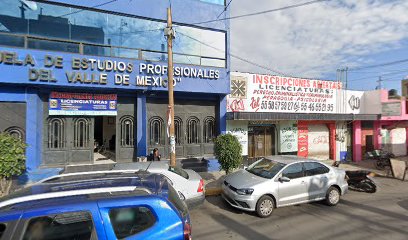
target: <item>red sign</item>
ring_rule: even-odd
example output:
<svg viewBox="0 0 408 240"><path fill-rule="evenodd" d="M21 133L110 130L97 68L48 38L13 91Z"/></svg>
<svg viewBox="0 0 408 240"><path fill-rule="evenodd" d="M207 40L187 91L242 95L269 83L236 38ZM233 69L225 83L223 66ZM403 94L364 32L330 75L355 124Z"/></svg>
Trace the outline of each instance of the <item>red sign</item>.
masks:
<svg viewBox="0 0 408 240"><path fill-rule="evenodd" d="M301 157L307 157L308 155L308 127L307 122L303 122L299 121L298 124L298 156Z"/></svg>

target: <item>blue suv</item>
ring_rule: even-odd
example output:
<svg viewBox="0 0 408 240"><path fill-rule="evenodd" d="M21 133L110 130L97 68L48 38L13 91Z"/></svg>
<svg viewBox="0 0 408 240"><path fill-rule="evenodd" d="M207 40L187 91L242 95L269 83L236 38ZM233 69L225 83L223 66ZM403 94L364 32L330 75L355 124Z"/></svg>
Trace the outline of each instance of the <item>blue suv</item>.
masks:
<svg viewBox="0 0 408 240"><path fill-rule="evenodd" d="M126 176L111 178L60 181L48 183L37 184L0 199L0 240L9 239L37 240L66 239L80 240L109 239L191 239L191 228L189 214L185 203L181 201L177 193L162 174L138 174L131 177Z"/></svg>

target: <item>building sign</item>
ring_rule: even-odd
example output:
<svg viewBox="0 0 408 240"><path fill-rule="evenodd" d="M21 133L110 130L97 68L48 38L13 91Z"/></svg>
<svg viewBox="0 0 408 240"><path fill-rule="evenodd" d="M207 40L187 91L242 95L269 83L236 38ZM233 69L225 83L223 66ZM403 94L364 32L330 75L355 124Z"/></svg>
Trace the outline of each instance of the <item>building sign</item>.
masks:
<svg viewBox="0 0 408 240"><path fill-rule="evenodd" d="M307 157L308 155L308 127L307 122L303 122L299 121L298 124L298 156L301 157Z"/></svg>
<svg viewBox="0 0 408 240"><path fill-rule="evenodd" d="M0 49L0 71L13 74L9 77L5 78L11 83L23 83L57 85L87 87L102 87L136 89L163 90L167 90L168 84L168 67L166 63L154 62L146 62L139 60L124 60L119 58L97 57L81 55L66 54L62 53L58 55L44 53L43 51L29 50L19 50L11 51ZM175 64L173 68L174 72L174 81L175 91L228 93L229 86L224 85L227 81L225 68L205 67L190 65ZM224 81L216 81L220 79Z"/></svg>
<svg viewBox="0 0 408 240"><path fill-rule="evenodd" d="M337 105L336 100L337 91L343 87L340 82L316 80L264 75L239 73L238 75L231 78L231 90L232 94L228 98L227 111L232 112L282 112L305 113L335 113Z"/></svg>
<svg viewBox="0 0 408 240"><path fill-rule="evenodd" d="M390 103L382 103L382 115L385 116L400 116L401 114L401 102L392 102Z"/></svg>
<svg viewBox="0 0 408 240"><path fill-rule="evenodd" d="M227 121L227 128L226 133L229 133L237 137L242 147L242 155L248 155L248 122L246 121Z"/></svg>
<svg viewBox="0 0 408 240"><path fill-rule="evenodd" d="M51 92L49 100L49 115L70 115L93 116L117 116L117 94L103 94L81 93Z"/></svg>
<svg viewBox="0 0 408 240"><path fill-rule="evenodd" d="M298 149L298 130L297 125L295 121L289 121L285 122L281 122L279 125L280 133L280 152L284 153L289 152L296 152Z"/></svg>

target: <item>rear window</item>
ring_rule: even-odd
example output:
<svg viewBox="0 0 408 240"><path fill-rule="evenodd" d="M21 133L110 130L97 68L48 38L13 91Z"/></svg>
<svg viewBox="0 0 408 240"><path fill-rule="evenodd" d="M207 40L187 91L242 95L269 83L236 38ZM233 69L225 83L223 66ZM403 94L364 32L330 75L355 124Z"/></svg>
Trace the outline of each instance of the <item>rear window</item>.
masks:
<svg viewBox="0 0 408 240"><path fill-rule="evenodd" d="M30 219L26 228L24 234L23 240L42 239L42 240L63 239L67 239L86 240L91 239L94 228L91 215L89 212L73 212L69 213L65 213L43 216Z"/></svg>
<svg viewBox="0 0 408 240"><path fill-rule="evenodd" d="M117 238L120 239L126 238L141 232L153 226L156 221L156 219L154 215L149 208L144 207L140 206L138 207L117 208L109 210L109 216L114 231Z"/></svg>
<svg viewBox="0 0 408 240"><path fill-rule="evenodd" d="M168 187L168 198L171 203L176 207L183 217L187 215L188 214L188 210L186 205L185 202L180 199L178 194L176 190L170 185Z"/></svg>
<svg viewBox="0 0 408 240"><path fill-rule="evenodd" d="M171 167L170 165L169 170L169 171L173 172L181 176L186 179L189 179L189 176L187 172L182 169L178 167Z"/></svg>

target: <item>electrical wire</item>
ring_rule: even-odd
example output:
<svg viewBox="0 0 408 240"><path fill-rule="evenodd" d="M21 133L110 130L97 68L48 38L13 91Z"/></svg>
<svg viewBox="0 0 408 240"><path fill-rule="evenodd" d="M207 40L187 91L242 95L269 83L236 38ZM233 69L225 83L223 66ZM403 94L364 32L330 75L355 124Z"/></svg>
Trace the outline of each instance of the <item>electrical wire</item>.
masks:
<svg viewBox="0 0 408 240"><path fill-rule="evenodd" d="M119 0L110 0L110 1L103 3L92 6L89 8L96 8L102 6L118 1ZM86 11L86 9L81 9L70 13L64 14L60 16L57 17L63 17L78 13L84 11Z"/></svg>
<svg viewBox="0 0 408 240"><path fill-rule="evenodd" d="M280 11L290 9L301 7L313 4L328 1L332 1L330 0L313 0L315 1L311 1L298 4L290 5L284 7L267 10L253 13L240 15L229 17L211 20L204 21L195 23L191 24L193 25L197 25L215 22L220 21L235 19L253 16L260 15L268 13Z"/></svg>
<svg viewBox="0 0 408 240"><path fill-rule="evenodd" d="M220 16L225 12L226 12L226 11L233 0L230 0L224 9L217 17L218 20Z"/></svg>
<svg viewBox="0 0 408 240"><path fill-rule="evenodd" d="M241 57L231 53L230 52L230 56L245 62L258 67L283 76L292 77L291 75L274 69L258 64ZM223 52L225 51L220 49L203 42L195 38L185 34L181 32L178 32L178 34L182 35L195 41L199 42L199 43L214 49L219 51Z"/></svg>
<svg viewBox="0 0 408 240"><path fill-rule="evenodd" d="M408 73L408 69L404 69L406 70L401 70L393 72L391 72L383 74L368 76L360 78L348 80L348 81L353 82L359 81L367 79L385 76L389 76L398 74L406 72Z"/></svg>
<svg viewBox="0 0 408 240"><path fill-rule="evenodd" d="M397 64L402 63L408 62L408 59L403 59L401 60L400 60L389 62L373 65L366 66L354 68L351 68L347 71L351 72L349 71L356 71L364 69L374 68L379 67L388 66Z"/></svg>

